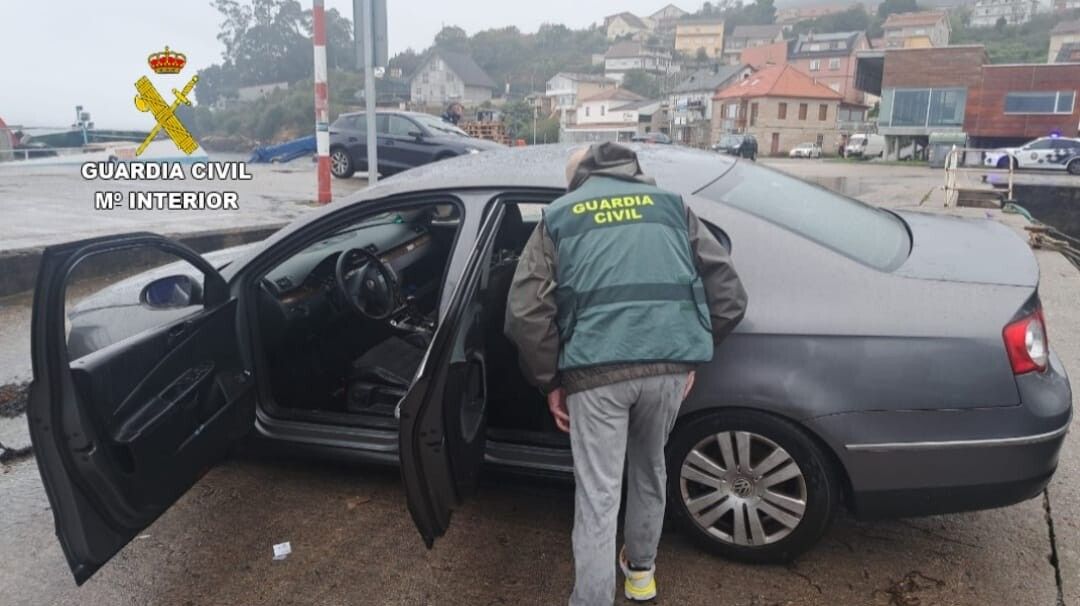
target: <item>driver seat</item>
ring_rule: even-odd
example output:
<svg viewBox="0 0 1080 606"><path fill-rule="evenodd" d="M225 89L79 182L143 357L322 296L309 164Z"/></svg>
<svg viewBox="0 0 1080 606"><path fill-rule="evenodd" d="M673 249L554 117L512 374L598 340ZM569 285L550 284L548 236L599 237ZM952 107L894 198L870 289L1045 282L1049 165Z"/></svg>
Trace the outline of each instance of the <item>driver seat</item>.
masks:
<svg viewBox="0 0 1080 606"><path fill-rule="evenodd" d="M391 336L367 351L352 363L346 394L345 408L347 412L387 415L392 417L397 404L406 393L427 349L419 335L411 335L407 338Z"/></svg>

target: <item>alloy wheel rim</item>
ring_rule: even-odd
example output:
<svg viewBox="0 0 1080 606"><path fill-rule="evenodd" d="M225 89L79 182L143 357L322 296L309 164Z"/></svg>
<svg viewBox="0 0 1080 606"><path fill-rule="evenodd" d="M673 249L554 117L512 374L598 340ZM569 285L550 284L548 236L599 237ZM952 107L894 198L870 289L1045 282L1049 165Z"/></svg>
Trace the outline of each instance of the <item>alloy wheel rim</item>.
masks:
<svg viewBox="0 0 1080 606"><path fill-rule="evenodd" d="M347 163L347 160L343 152L337 150L331 157L331 162L333 170L336 174L341 174L345 172Z"/></svg>
<svg viewBox="0 0 1080 606"><path fill-rule="evenodd" d="M680 471L680 489L684 505L694 521L700 528L724 542L745 547L759 547L780 541L796 529L805 515L807 496L806 480L802 470L787 451L773 441L756 433L743 431L727 431L708 436L700 441L685 456Z"/></svg>

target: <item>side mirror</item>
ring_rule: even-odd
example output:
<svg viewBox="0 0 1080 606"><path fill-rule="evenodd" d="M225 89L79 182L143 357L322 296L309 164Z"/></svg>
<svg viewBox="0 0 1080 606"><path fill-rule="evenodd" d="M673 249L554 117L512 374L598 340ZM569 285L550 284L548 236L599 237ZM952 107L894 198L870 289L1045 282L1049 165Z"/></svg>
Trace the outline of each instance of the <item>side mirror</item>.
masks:
<svg viewBox="0 0 1080 606"><path fill-rule="evenodd" d="M203 300L202 285L190 276L186 275L173 275L155 280L146 285L141 292L140 301L151 308L160 309L179 308L202 304Z"/></svg>
<svg viewBox="0 0 1080 606"><path fill-rule="evenodd" d="M419 140L423 139L423 133L419 131L411 131L407 134L417 140Z"/></svg>

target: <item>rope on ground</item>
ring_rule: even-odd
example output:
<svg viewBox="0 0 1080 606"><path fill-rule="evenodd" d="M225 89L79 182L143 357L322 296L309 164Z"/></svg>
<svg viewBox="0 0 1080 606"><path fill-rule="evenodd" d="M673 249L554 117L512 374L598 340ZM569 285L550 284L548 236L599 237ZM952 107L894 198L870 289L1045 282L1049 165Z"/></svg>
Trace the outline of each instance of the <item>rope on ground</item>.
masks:
<svg viewBox="0 0 1080 606"><path fill-rule="evenodd" d="M1032 225L1025 226L1025 230L1029 232L1029 242L1032 248L1059 252L1080 272L1080 239L1069 235L1049 225L1043 223L1034 218L1028 210L1018 204L1010 202L1005 204L1002 209L1005 213L1019 214L1025 217Z"/></svg>

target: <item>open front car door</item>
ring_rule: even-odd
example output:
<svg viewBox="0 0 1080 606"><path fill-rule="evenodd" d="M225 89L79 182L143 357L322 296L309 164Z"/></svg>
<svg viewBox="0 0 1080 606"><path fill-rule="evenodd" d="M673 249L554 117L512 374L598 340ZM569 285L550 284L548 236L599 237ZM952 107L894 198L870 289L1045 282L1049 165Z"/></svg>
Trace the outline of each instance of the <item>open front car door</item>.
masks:
<svg viewBox="0 0 1080 606"><path fill-rule="evenodd" d="M56 532L76 581L80 585L189 489L252 425L254 408L251 374L241 353L237 332L237 303L220 274L198 254L183 245L153 234L140 233L81 241L47 248L43 254L34 300L32 327L33 378L28 413L33 448L54 516ZM78 302L82 294L93 287L100 290Z"/></svg>
<svg viewBox="0 0 1080 606"><path fill-rule="evenodd" d="M494 237L505 212L504 204L496 203L482 222L474 249L448 305L445 317L437 330L410 390L399 404L399 455L409 510L426 544L430 548L436 538L443 535L449 526L451 511L475 491L484 453L487 405L486 381L483 342L484 322L502 320L489 318L483 304L491 260Z"/></svg>

